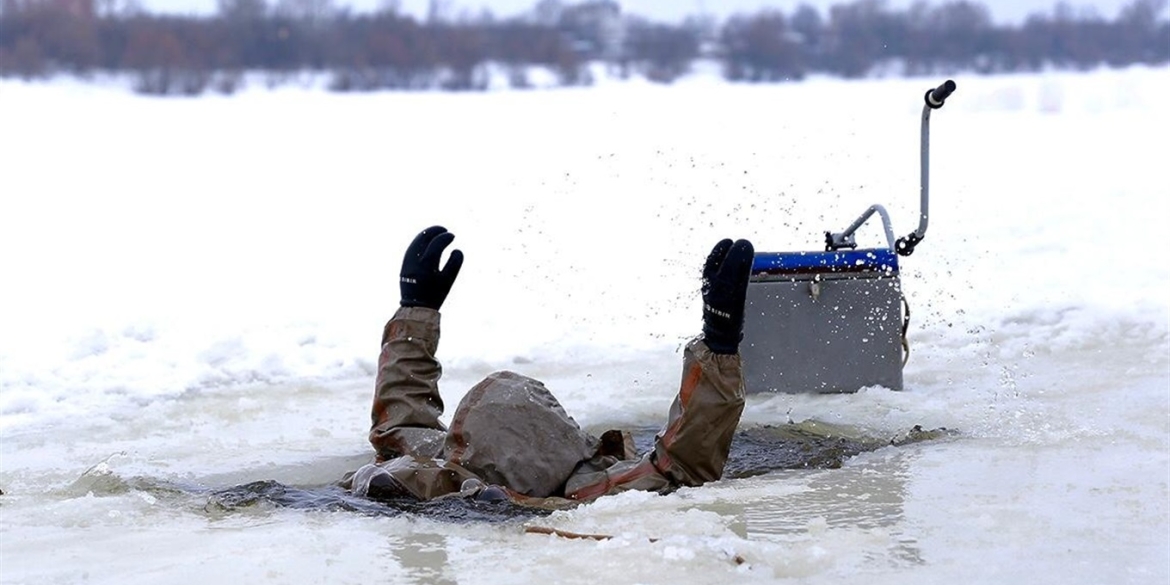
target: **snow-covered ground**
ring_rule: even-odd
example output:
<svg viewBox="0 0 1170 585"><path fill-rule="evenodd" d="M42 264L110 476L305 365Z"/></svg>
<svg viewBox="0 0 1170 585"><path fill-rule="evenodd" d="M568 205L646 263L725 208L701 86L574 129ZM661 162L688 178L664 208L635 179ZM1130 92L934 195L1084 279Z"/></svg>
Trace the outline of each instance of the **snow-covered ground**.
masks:
<svg viewBox="0 0 1170 585"><path fill-rule="evenodd" d="M598 542L523 533L524 521L463 523L262 506L224 514L197 492L265 479L306 486L325 484L368 459L368 410L379 335L397 300L397 271L403 249L417 230L438 222L453 230L468 259L444 310L444 396L451 405L486 372L506 368L543 378L582 425L596 429L658 425L676 389L681 345L699 328L698 271L704 253L721 237L749 237L759 250L817 249L826 230L841 230L872 202L887 205L900 235L917 225L918 125L922 92L942 80L811 81L777 86L732 86L701 75L669 88L635 82L540 92L336 95L306 88L253 89L231 98L150 99L108 85L0 83L0 504L0 583L368 583L735 583L1170 583L1170 262L1166 255L1170 69L1133 70L958 78L959 91L932 119L932 212L928 238L902 266L913 315L905 392L870 387L850 396L752 396L742 426L812 419L886 437L918 424L958 431L951 438L862 454L836 470L786 471L658 496L632 492L526 523L616 537ZM864 244L881 243L872 225L859 234Z"/></svg>

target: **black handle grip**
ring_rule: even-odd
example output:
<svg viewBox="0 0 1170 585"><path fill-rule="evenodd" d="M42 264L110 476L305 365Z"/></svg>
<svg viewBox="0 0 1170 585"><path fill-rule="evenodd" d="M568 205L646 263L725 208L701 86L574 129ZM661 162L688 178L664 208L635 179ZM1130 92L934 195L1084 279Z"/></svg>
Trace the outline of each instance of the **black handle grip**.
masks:
<svg viewBox="0 0 1170 585"><path fill-rule="evenodd" d="M897 240L895 244L895 250L898 255L905 256L910 256L914 251L918 243L919 243L924 239L924 235L920 237L916 232L912 232L904 237Z"/></svg>
<svg viewBox="0 0 1170 585"><path fill-rule="evenodd" d="M928 90L925 96L926 104L933 109L937 109L943 106L945 101L957 88L956 83L952 80L948 80L933 90Z"/></svg>

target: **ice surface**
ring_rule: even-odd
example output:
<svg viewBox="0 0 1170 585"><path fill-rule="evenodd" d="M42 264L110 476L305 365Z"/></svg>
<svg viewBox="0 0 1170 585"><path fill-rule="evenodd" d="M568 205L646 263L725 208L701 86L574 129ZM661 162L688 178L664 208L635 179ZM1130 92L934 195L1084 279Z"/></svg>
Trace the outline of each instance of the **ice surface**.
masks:
<svg viewBox="0 0 1170 585"><path fill-rule="evenodd" d="M443 312L444 397L450 405L490 370L514 369L544 380L578 422L594 429L659 425L678 383L681 345L699 329L698 271L703 255L719 237L750 237L760 251L818 249L825 230L841 230L871 203L886 204L899 234L916 225L919 99L937 80L811 81L777 86L728 85L702 76L668 88L635 83L539 92L332 95L309 89L251 90L232 98L149 99L107 85L0 83L0 499L0 582L95 582L430 582L937 582L1154 583L1170 581L1170 267L1163 249L1170 188L1160 137L1170 133L1167 68L1118 71L957 78L960 90L932 120L932 211L927 239L901 266L913 315L905 393L873 388L843 396L752 396L742 425L813 419L887 436L917 424L957 430L957 438L862 454L836 470L778 472L660 496L627 493L538 521L563 530L614 535L599 543L525 534L518 524L444 522L264 508L224 515L208 514L205 499L165 485L220 487L271 479L290 485L323 485L366 461L369 402L378 337L397 300L396 275L402 252L417 229L440 222L454 232L468 259ZM858 242L880 244L880 230L867 225Z"/></svg>

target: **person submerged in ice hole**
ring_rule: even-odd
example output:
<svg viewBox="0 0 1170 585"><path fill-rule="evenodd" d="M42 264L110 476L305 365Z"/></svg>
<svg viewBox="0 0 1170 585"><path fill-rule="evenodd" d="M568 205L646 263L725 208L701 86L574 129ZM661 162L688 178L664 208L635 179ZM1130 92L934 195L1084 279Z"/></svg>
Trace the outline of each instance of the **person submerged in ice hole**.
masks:
<svg viewBox="0 0 1170 585"><path fill-rule="evenodd" d="M440 336L440 310L463 264L463 252L453 249L441 270L440 257L455 236L439 225L419 232L407 249L400 274L401 306L384 328L373 402L370 440L376 451L376 460L347 475L340 484L355 494L375 499L414 498L422 501L453 495L485 501L508 500L517 504L557 507L632 489L665 493L682 486L697 486L720 479L745 402L739 347L741 341L746 290L754 254L750 241L725 239L715 244L702 269L703 333L686 345L679 392L670 408L668 420L649 452L637 455L630 433L610 429L597 439L584 431L566 412L542 382L510 371L494 372L472 388L458 405L449 428L439 421L444 406L437 387L443 370L435 356Z"/></svg>

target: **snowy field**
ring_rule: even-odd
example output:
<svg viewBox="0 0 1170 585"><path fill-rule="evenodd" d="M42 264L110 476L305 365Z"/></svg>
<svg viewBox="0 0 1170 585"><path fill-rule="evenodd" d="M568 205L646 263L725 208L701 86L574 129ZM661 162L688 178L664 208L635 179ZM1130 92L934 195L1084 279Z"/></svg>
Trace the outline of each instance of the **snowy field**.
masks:
<svg viewBox="0 0 1170 585"><path fill-rule="evenodd" d="M1170 264L1167 254L1170 69L956 78L960 89L932 119L932 213L928 238L901 266L913 315L905 392L870 387L850 396L751 396L741 427L812 419L882 438L917 425L955 430L949 438L861 454L839 469L786 471L658 496L631 492L542 518L470 523L258 506L224 512L199 492L260 480L320 487L368 460L369 404L381 328L397 304L397 271L404 248L418 229L440 222L454 232L468 260L444 309L443 394L449 405L490 370L513 369L544 379L579 422L592 429L658 426L677 387L682 344L699 329L698 270L704 254L720 237L748 237L766 251L818 249L825 230L841 230L870 203L885 203L901 236L917 225L918 127L922 93L942 80L813 81L764 87L729 85L701 75L669 88L634 82L528 93L336 95L304 88L253 89L232 98L150 99L110 86L0 82L0 491L0 583L930 583L1169 583L1170 579ZM615 536L601 542L524 533L528 524ZM876 227L858 235L864 245L881 243Z"/></svg>

